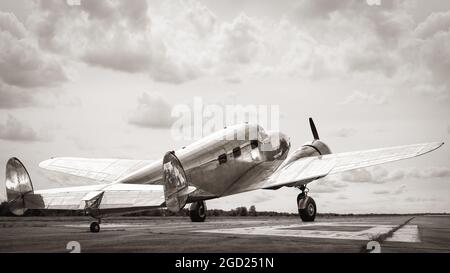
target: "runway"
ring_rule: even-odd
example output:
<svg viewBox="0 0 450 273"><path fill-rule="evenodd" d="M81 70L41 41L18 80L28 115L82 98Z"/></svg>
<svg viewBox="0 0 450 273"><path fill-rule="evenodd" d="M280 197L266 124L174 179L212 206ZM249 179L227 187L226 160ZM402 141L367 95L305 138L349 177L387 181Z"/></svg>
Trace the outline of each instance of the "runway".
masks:
<svg viewBox="0 0 450 273"><path fill-rule="evenodd" d="M0 217L0 252L69 252L68 243L73 241L80 244L80 252L247 252L251 253L260 252L268 253L275 252L303 253L308 252L361 252L372 239L397 227L414 216L381 216L377 217L318 217L314 223L303 223L296 217L209 217L205 223L192 223L188 217L118 217L105 219L102 223L100 233L91 233L89 229L90 217L30 217L26 218L12 217ZM415 216L412 220L398 230L381 244L381 253L398 252L450 252L450 216Z"/></svg>

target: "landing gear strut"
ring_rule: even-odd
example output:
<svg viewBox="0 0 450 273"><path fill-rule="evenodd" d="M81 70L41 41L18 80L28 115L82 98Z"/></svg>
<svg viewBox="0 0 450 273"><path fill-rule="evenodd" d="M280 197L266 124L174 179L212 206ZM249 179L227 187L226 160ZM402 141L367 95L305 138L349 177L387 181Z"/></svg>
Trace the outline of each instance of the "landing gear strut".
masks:
<svg viewBox="0 0 450 273"><path fill-rule="evenodd" d="M300 218L305 222L310 222L314 221L316 214L316 209L317 211L316 205L314 199L308 196L307 197L308 190L305 185L303 185L298 188L302 191L299 195L298 194L297 201L298 209Z"/></svg>
<svg viewBox="0 0 450 273"><path fill-rule="evenodd" d="M95 223L95 221L90 224L90 231L94 233L98 233L100 230L100 225L101 221L99 218L97 223L96 221Z"/></svg>
<svg viewBox="0 0 450 273"><path fill-rule="evenodd" d="M206 217L206 209L207 211L206 205L204 201L197 201L199 202L195 202L190 205L189 214L190 217L192 222L204 222Z"/></svg>

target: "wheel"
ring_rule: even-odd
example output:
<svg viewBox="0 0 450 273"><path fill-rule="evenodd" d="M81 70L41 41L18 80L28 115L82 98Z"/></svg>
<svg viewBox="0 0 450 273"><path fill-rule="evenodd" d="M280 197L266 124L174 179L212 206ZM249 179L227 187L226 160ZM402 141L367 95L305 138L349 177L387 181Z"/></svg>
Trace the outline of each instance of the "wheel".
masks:
<svg viewBox="0 0 450 273"><path fill-rule="evenodd" d="M97 222L92 222L90 226L90 231L94 233L98 233L100 230L100 224Z"/></svg>
<svg viewBox="0 0 450 273"><path fill-rule="evenodd" d="M189 214L192 222L204 222L206 217L206 209L207 211L206 205L204 201L201 201L193 203L190 205Z"/></svg>
<svg viewBox="0 0 450 273"><path fill-rule="evenodd" d="M304 194L300 194L297 199L298 209L300 218L305 222L311 222L315 220L316 212L316 205L314 199L308 196L305 197Z"/></svg>

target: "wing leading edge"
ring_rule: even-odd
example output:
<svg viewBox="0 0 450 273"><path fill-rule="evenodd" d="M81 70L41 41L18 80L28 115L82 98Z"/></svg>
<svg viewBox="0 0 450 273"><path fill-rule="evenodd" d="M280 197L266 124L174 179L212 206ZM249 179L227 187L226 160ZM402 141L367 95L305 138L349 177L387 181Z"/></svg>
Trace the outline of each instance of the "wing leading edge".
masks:
<svg viewBox="0 0 450 273"><path fill-rule="evenodd" d="M287 165L276 171L270 176L267 179L238 187L227 193L227 195L232 194L259 189L268 189L293 185L306 184L314 180L328 175L352 170L386 163L400 160L419 156L435 150L442 146L443 142L430 143L409 145L386 148L367 150L351 152L332 154L321 156L302 158Z"/></svg>

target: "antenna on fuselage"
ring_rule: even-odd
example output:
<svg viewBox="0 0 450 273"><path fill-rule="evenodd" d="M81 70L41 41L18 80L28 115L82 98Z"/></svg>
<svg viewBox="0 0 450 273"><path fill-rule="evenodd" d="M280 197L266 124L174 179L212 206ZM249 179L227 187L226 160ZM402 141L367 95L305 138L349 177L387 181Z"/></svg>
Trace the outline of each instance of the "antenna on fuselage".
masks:
<svg viewBox="0 0 450 273"><path fill-rule="evenodd" d="M314 139L315 140L319 140L319 137L316 127L312 118L309 118L309 121L311 129Z"/></svg>

